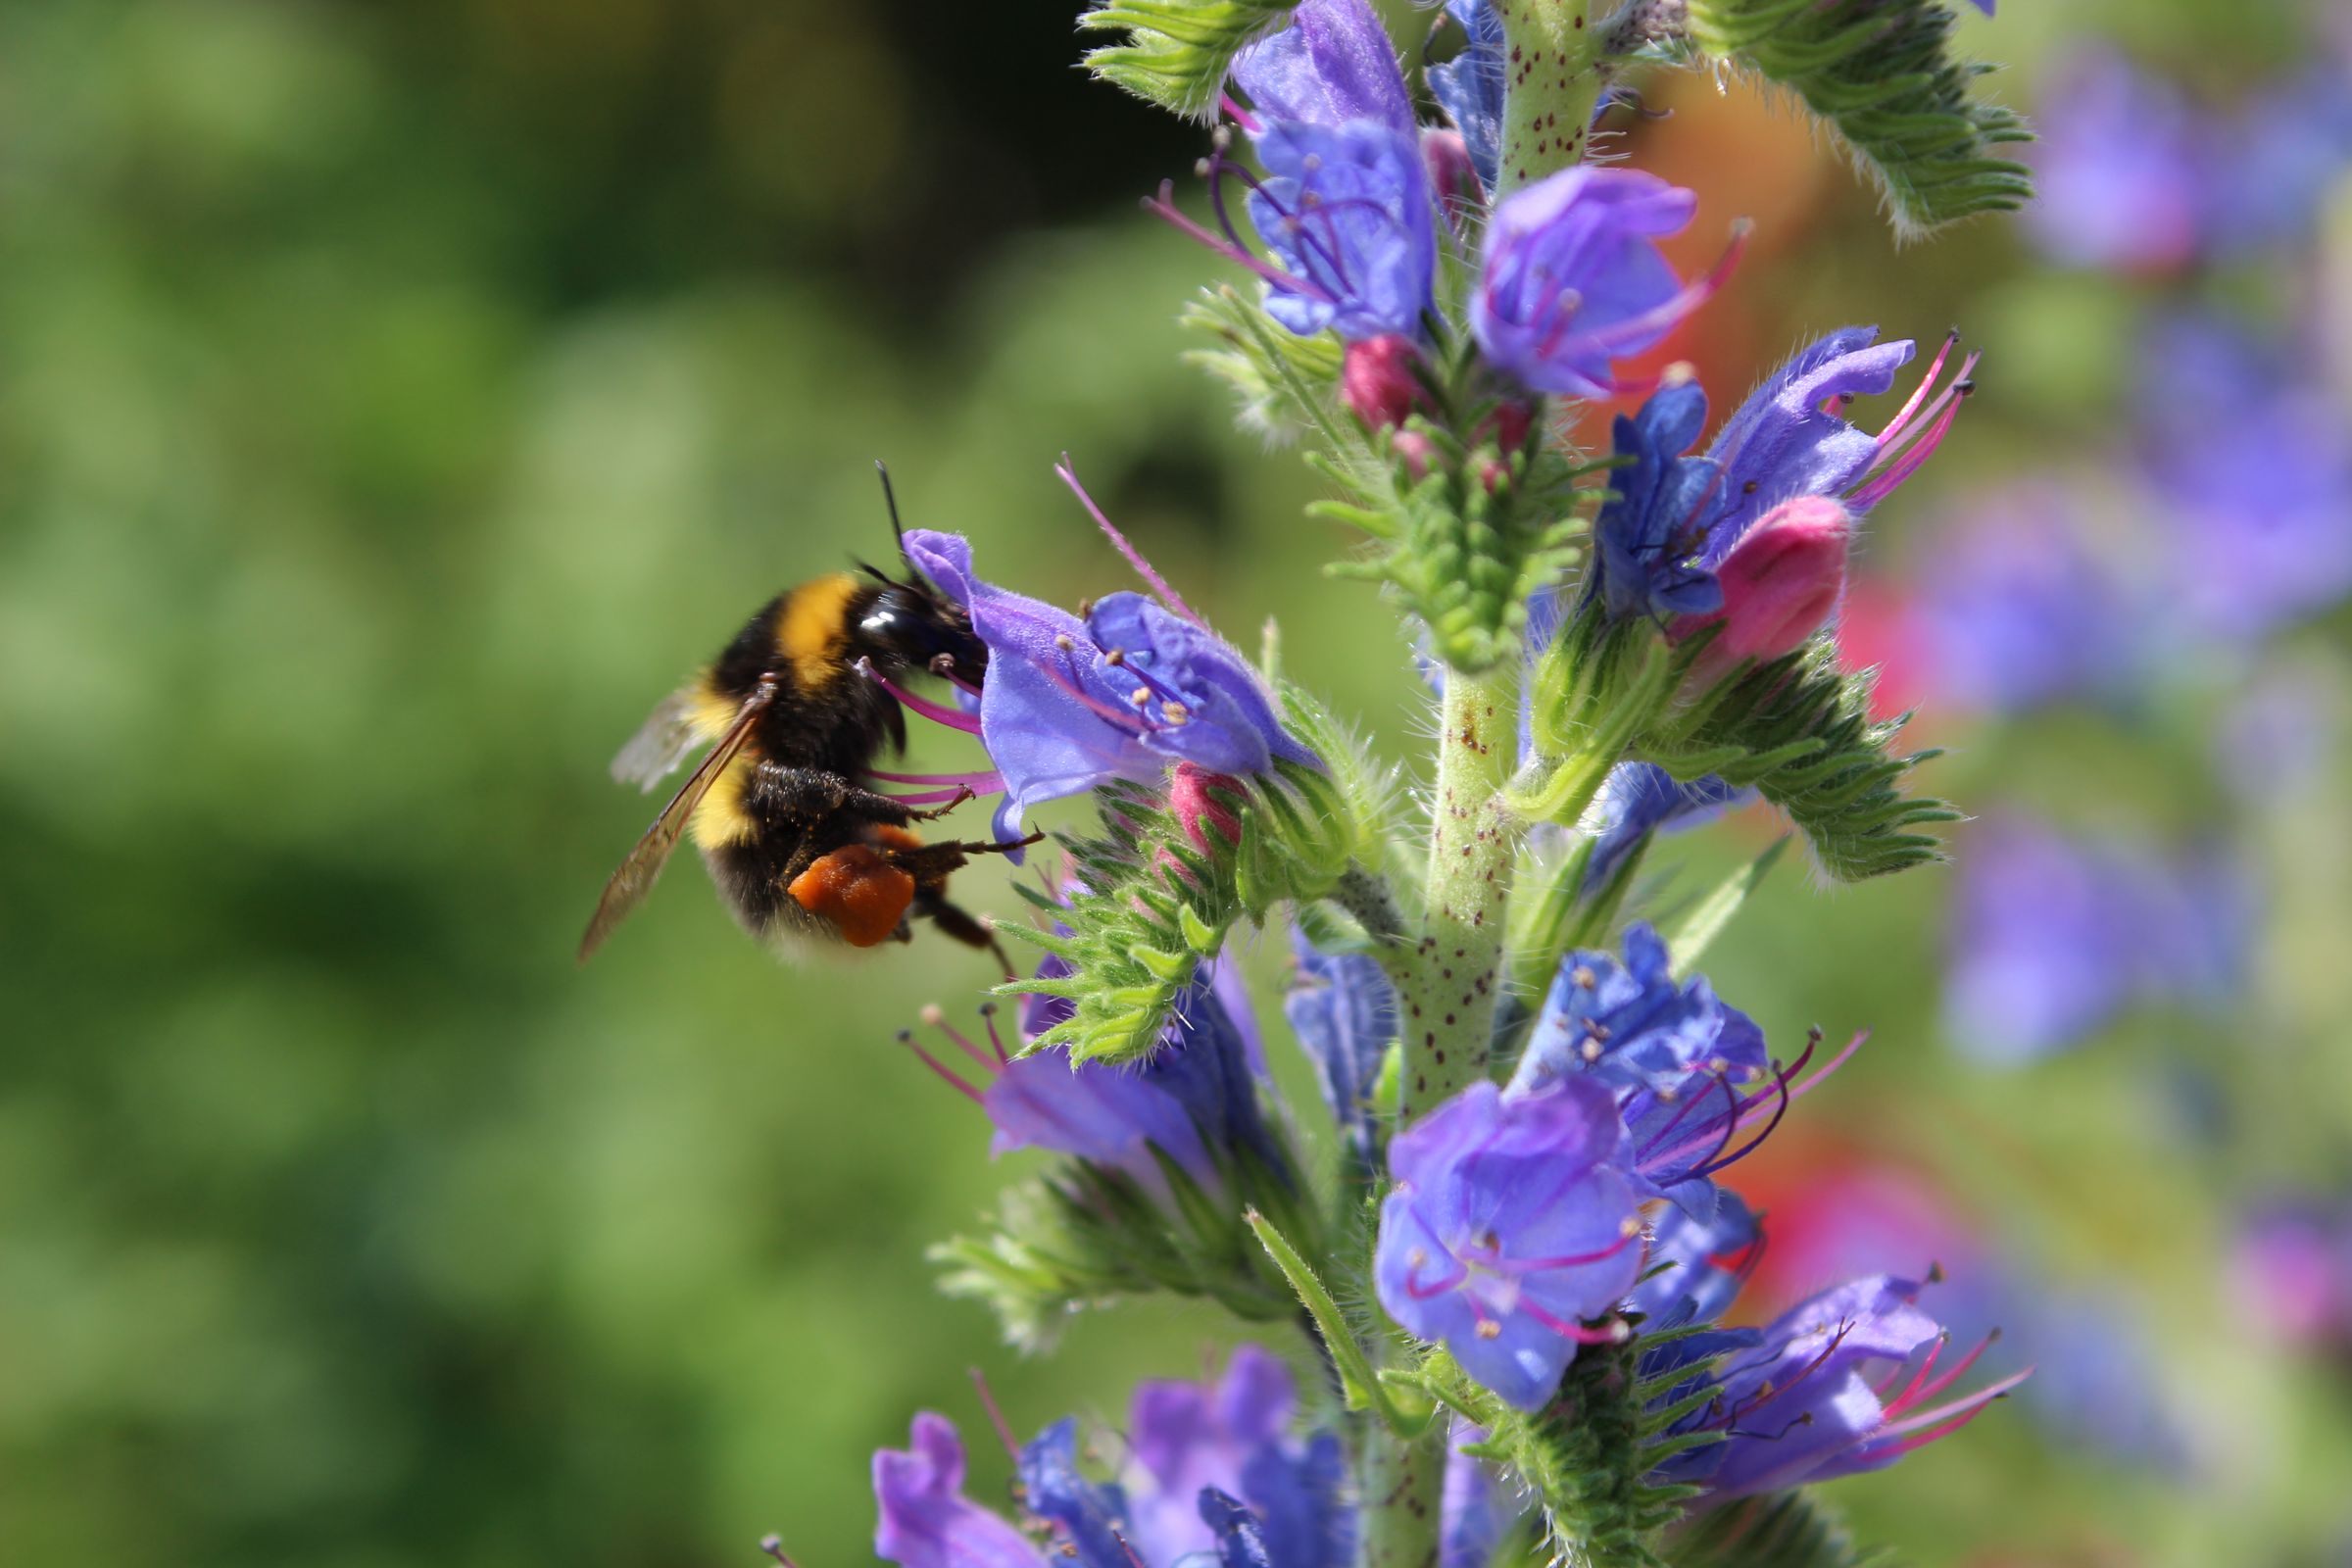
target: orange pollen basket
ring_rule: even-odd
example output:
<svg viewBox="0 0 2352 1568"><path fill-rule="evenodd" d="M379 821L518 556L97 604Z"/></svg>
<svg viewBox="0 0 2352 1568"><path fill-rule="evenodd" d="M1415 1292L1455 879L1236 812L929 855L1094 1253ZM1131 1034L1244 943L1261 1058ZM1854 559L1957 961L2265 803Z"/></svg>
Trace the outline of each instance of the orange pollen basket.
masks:
<svg viewBox="0 0 2352 1568"><path fill-rule="evenodd" d="M859 948L873 947L889 939L897 930L913 898L916 886L913 875L889 862L883 851L864 844L852 844L835 851L814 862L789 884L788 893L803 908L834 925L848 944Z"/></svg>

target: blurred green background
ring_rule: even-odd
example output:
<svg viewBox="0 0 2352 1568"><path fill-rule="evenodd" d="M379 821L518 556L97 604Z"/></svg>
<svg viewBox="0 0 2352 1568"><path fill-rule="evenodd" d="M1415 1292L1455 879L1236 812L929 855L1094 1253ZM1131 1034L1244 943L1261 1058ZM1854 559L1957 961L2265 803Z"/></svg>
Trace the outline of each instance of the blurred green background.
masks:
<svg viewBox="0 0 2352 1568"><path fill-rule="evenodd" d="M997 1182L982 1119L891 1042L924 1001L968 1007L986 962L942 943L786 970L739 936L689 858L591 968L571 965L578 926L650 809L603 772L643 712L774 588L887 547L870 460L891 460L909 520L970 532L990 574L1062 601L1123 585L1122 568L1049 472L1061 451L1172 579L1245 642L1279 609L1289 667L1396 749L1427 722L1401 632L1364 588L1319 574L1344 542L1300 514L1312 477L1232 430L1218 391L1180 363L1175 312L1213 267L1134 201L1197 156L1197 135L1077 74L1066 5L822 7L801 0L78 0L0 8L0 939L9 1014L0 1065L0 1561L358 1567L744 1562L772 1528L808 1566L869 1560L865 1462L922 1405L973 1417L964 1369L985 1367L1019 1426L1071 1409L1116 1415L1135 1377L1195 1371L1221 1331L1207 1316L1156 1305L1076 1323L1058 1358L1016 1363L978 1307L931 1296L922 1248L972 1221ZM1826 895L1788 875L1718 952L1716 980L1775 1034L1874 1025L1880 1045L1806 1112L1933 1163L2005 1243L2141 1303L2213 1460L2191 1487L2050 1440L2009 1413L1843 1495L1872 1534L1927 1561L2307 1561L2352 1515L2342 1384L2244 1347L2214 1274L2227 1218L2122 1036L2026 1076L1972 1065L1936 1038L1938 873ZM1723 397L1800 335L1858 318L1929 340L1962 318L2010 365L1899 513L2083 430L2129 370L2097 289L2038 277L1998 223L1898 254L1847 174L1790 118L1689 84L1632 149L1682 179L1714 168L1703 250L1736 210L1764 220L1758 261L1716 308ZM2011 9L1973 33L2020 99L2061 29L2109 29L2211 73L2256 76L2294 46L2249 3L2117 4ZM2062 725L2036 753L2053 789L2102 768L2098 737ZM1746 821L1675 846L1700 874L1751 850L1769 824ZM2341 952L2340 889L2308 893L2302 952ZM2325 1030L2340 976L2293 971L2296 1015ZM2227 1550L2250 1517L2278 1525L2252 1556ZM2352 1102L2342 1067L2299 1085ZM1004 909L1001 884L972 873L972 903ZM1966 798L1969 758L1931 782Z"/></svg>

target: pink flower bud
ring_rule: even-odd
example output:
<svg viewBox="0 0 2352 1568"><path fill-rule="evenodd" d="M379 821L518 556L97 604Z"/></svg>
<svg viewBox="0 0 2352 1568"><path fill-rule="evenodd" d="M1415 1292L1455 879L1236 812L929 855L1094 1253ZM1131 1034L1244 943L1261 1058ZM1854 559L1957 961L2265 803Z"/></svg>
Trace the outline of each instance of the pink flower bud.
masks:
<svg viewBox="0 0 2352 1568"><path fill-rule="evenodd" d="M1426 407L1421 387L1414 373L1419 350L1409 338L1395 333L1350 343L1347 348L1342 376L1343 398L1369 429L1399 426L1408 415Z"/></svg>
<svg viewBox="0 0 2352 1568"><path fill-rule="evenodd" d="M1439 127L1424 127L1421 133L1420 148L1431 185L1448 214L1458 222L1464 215L1475 213L1484 207L1484 193L1472 159L1460 131Z"/></svg>
<svg viewBox="0 0 2352 1568"><path fill-rule="evenodd" d="M1195 849L1204 855L1212 853L1203 823L1214 827L1227 846L1238 846L1241 838L1241 818L1219 794L1238 795L1245 793L1245 786L1237 778L1205 769L1188 761L1178 763L1170 780L1168 798L1170 808Z"/></svg>
<svg viewBox="0 0 2352 1568"><path fill-rule="evenodd" d="M1777 507L1756 521L1715 569L1723 594L1723 608L1707 614L1679 616L1669 633L1677 641L1719 623L1724 629L1698 660L1693 675L1703 683L1717 679L1745 660L1769 661L1794 651L1831 618L1842 597L1853 518L1837 500L1802 495Z"/></svg>

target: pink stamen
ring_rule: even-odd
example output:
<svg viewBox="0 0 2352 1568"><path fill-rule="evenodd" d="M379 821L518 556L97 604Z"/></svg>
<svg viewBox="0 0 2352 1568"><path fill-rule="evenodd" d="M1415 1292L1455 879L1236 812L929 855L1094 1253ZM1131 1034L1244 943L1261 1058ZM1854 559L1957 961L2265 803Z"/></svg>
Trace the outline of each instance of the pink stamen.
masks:
<svg viewBox="0 0 2352 1568"><path fill-rule="evenodd" d="M1638 1239L1639 1232L1632 1235L1622 1235L1618 1241L1603 1249L1586 1253L1528 1259L1497 1255L1491 1259L1482 1259L1482 1265L1502 1273L1522 1274L1581 1266L1604 1260L1618 1254Z"/></svg>
<svg viewBox="0 0 2352 1568"><path fill-rule="evenodd" d="M1752 222L1744 219L1734 223L1731 236L1717 262L1710 270L1666 301L1648 311L1597 329L1590 335L1590 342L1604 350L1618 341L1642 336L1671 325L1700 307L1724 286L1742 256L1753 230Z"/></svg>
<svg viewBox="0 0 2352 1568"><path fill-rule="evenodd" d="M1850 503L1856 510L1868 510L1903 483L1925 463L1946 436L1969 393L1970 383L1962 382L1949 393L1935 423L1896 459L1870 478L1849 496Z"/></svg>
<svg viewBox="0 0 2352 1568"><path fill-rule="evenodd" d="M937 1076L956 1091L977 1103L983 1101L982 1093L955 1073L916 1041L908 1031L901 1031L897 1037L900 1043L908 1049Z"/></svg>
<svg viewBox="0 0 2352 1568"><path fill-rule="evenodd" d="M1217 236L1183 214L1173 205L1173 181L1163 181L1158 198L1144 202L1145 209L1155 214L1200 243L1280 288L1325 303L1336 303L1335 298L1326 290L1267 263L1237 243Z"/></svg>
<svg viewBox="0 0 2352 1568"><path fill-rule="evenodd" d="M1220 94L1220 108L1225 115L1237 123L1247 132L1254 134L1258 124L1257 119L1251 112L1241 105L1229 94Z"/></svg>
<svg viewBox="0 0 2352 1568"><path fill-rule="evenodd" d="M1000 1033L996 1020L998 1006L992 1002L983 1004L981 1010L990 1043L1000 1065L1008 1065L1010 1058Z"/></svg>
<svg viewBox="0 0 2352 1568"><path fill-rule="evenodd" d="M1062 692L1107 722L1133 735L1150 733L1150 726L1141 722L1135 710L1119 709L1104 703L1081 688L1068 674L1050 666L1040 665L1042 672Z"/></svg>
<svg viewBox="0 0 2352 1568"><path fill-rule="evenodd" d="M1000 792L1004 786L1001 773L993 768L958 773L910 774L869 769L867 777L890 783L967 787L981 794Z"/></svg>
<svg viewBox="0 0 2352 1568"><path fill-rule="evenodd" d="M1937 378L1948 356L1961 337L1956 326L1948 334L1942 345L1906 401L1882 429L1877 439L1882 448L1889 444L1895 434L1917 410ZM1841 404L1852 401L1849 396L1839 400Z"/></svg>
<svg viewBox="0 0 2352 1568"><path fill-rule="evenodd" d="M1019 1455L1019 1446L999 1403L990 1388L983 1372L977 1367L967 1368L967 1373L986 1416L1008 1455L1017 1462Z"/></svg>
<svg viewBox="0 0 2352 1568"><path fill-rule="evenodd" d="M1900 1438L1934 1428L1934 1436L1940 1436L1978 1414L1988 1404L2022 1384L2031 1376L2034 1369L2030 1367L1965 1396L1929 1411L1923 1411L1883 1427L1871 1438L1874 1443L1890 1438Z"/></svg>
<svg viewBox="0 0 2352 1568"><path fill-rule="evenodd" d="M761 1540L759 1544L762 1553L770 1557L782 1568L799 1568L785 1550L779 1536L769 1535Z"/></svg>
<svg viewBox="0 0 2352 1568"><path fill-rule="evenodd" d="M1003 1064L985 1052L966 1035L948 1022L943 1012L935 1005L923 1009L923 1021L936 1029L973 1060L986 1073L994 1075Z"/></svg>
<svg viewBox="0 0 2352 1568"><path fill-rule="evenodd" d="M1205 630L1206 623L1156 571L1143 555L1109 520L1078 479L1068 455L1064 453L1054 470L1078 499L1101 529L1138 574L1168 608Z"/></svg>
<svg viewBox="0 0 2352 1568"><path fill-rule="evenodd" d="M859 659L855 666L859 673L873 680L910 711L960 732L977 735L982 728L976 716L938 704L904 689L872 665L869 660Z"/></svg>
<svg viewBox="0 0 2352 1568"><path fill-rule="evenodd" d="M1967 1372L1996 1340L1998 1332L1988 1334L1954 1365L1933 1381L1923 1383L1934 1363L1936 1355L1933 1349L1910 1387L1888 1404L1888 1414L1894 1414L1938 1396Z"/></svg>
<svg viewBox="0 0 2352 1568"><path fill-rule="evenodd" d="M1562 1319L1524 1299L1518 1305L1518 1310L1547 1329L1580 1345L1596 1346L1621 1343L1624 1337L1623 1321L1612 1319L1605 1327L1594 1329Z"/></svg>

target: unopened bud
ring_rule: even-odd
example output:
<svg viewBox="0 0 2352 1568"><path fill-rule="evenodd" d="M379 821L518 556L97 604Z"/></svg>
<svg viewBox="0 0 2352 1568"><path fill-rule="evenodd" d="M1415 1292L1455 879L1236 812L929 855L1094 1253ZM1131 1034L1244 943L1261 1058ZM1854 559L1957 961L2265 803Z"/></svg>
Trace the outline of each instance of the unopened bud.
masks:
<svg viewBox="0 0 2352 1568"><path fill-rule="evenodd" d="M1376 429L1400 425L1408 415L1427 406L1415 370L1420 352L1412 340L1399 334L1388 334L1348 344L1342 372L1342 391L1346 402L1367 427Z"/></svg>
<svg viewBox="0 0 2352 1568"><path fill-rule="evenodd" d="M1237 846L1241 838L1241 819L1216 792L1243 793L1245 787L1234 777L1205 769L1190 762L1181 762L1174 768L1169 787L1169 808L1195 849L1205 856L1212 853L1203 822L1214 826L1227 847Z"/></svg>
<svg viewBox="0 0 2352 1568"><path fill-rule="evenodd" d="M1782 504L1755 521L1715 570L1723 595L1722 609L1708 614L1678 618L1669 633L1679 640L1709 626L1723 626L1693 671L1702 682L1716 680L1745 660L1770 661L1796 650L1832 617L1843 593L1853 518L1838 502L1820 496L1802 496Z"/></svg>
<svg viewBox="0 0 2352 1568"><path fill-rule="evenodd" d="M1458 130L1441 127L1424 127L1419 144L1432 189L1451 214L1458 208L1474 212L1484 205L1484 192L1464 138Z"/></svg>

